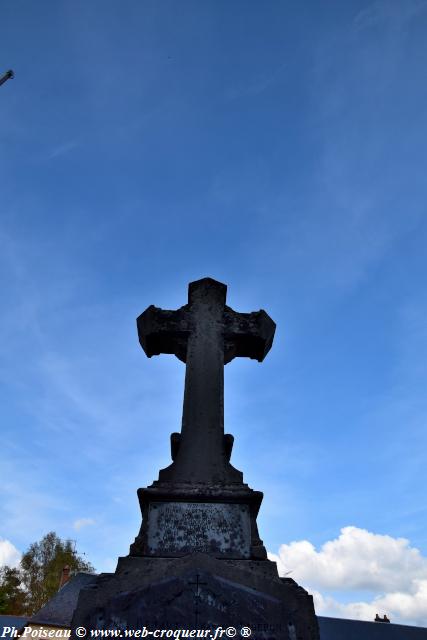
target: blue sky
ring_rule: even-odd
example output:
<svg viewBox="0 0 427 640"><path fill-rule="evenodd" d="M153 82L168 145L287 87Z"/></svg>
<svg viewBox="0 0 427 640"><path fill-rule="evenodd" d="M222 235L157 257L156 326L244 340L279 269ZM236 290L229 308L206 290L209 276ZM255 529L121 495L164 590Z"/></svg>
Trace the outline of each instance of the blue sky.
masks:
<svg viewBox="0 0 427 640"><path fill-rule="evenodd" d="M147 359L138 344L134 319L150 304L173 310L186 302L188 282L208 275L228 285L228 304L238 311L265 309L278 324L274 345L263 364L239 358L226 367L225 428L236 437L232 461L252 487L266 493L259 517L260 535L281 566L315 594L318 613L370 619L378 609L396 621L427 626L426 379L427 372L426 213L427 1L419 0L300 2L220 0L30 2L2 2L1 70L14 69L16 77L0 87L0 286L0 373L1 439L0 562L14 562L28 545L52 529L75 543L98 570L114 570L117 555L126 555L141 522L135 489L150 484L169 461L169 434L180 427L184 366L171 356Z"/></svg>

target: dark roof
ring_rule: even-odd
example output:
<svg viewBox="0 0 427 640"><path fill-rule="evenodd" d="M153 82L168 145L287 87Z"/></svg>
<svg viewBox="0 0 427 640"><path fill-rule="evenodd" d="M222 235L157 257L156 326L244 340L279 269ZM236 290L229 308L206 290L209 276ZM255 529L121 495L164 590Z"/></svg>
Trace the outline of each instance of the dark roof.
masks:
<svg viewBox="0 0 427 640"><path fill-rule="evenodd" d="M30 620L30 622L41 624L47 624L68 627L70 626L73 614L77 604L77 600L81 589L95 582L98 577L96 574L84 573L77 573L62 587L58 591Z"/></svg>
<svg viewBox="0 0 427 640"><path fill-rule="evenodd" d="M320 635L320 640L423 640L427 640L427 628L380 622L371 622L318 616Z"/></svg>
<svg viewBox="0 0 427 640"><path fill-rule="evenodd" d="M29 617L22 616L4 615L0 615L0 632L2 632L5 627L16 627L18 630L25 626L25 625Z"/></svg>

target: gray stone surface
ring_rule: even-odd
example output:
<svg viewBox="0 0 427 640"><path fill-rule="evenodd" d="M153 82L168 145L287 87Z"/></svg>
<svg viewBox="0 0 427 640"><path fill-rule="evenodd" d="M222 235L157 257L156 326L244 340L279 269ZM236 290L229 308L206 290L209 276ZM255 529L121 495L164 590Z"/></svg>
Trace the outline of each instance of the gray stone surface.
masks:
<svg viewBox="0 0 427 640"><path fill-rule="evenodd" d="M217 533L209 546L209 552L220 557L248 557L248 538L244 532L249 531L249 557L256 559L266 559L266 551L259 536L256 521L263 493L254 491L242 482L227 486L201 485L173 485L156 482L150 487L138 490L140 506L143 517L140 531L130 549L130 555L135 556L157 555L161 557L171 555L182 555L193 551L208 550L206 546L200 548L200 529L198 535L193 535L182 544L180 552L177 545L173 550L170 544L153 544L153 540L162 536L162 531L157 531L152 519L157 517L152 506L158 508L161 503L173 504L188 503L211 505L206 507L211 513L221 511L229 514L240 510L240 526L238 526L235 518L228 517L221 520L221 534L223 542L230 541L228 550L222 545L215 544L218 534L218 520L216 525ZM209 519L205 518L205 526L210 526ZM168 539L171 534L169 526Z"/></svg>
<svg viewBox="0 0 427 640"><path fill-rule="evenodd" d="M148 518L147 547L149 555L170 555L188 553L192 551L210 552L249 558L251 537L249 509L247 505L213 503L159 502L150 504Z"/></svg>
<svg viewBox="0 0 427 640"><path fill-rule="evenodd" d="M167 577L155 584L129 593L119 594L113 598L106 607L97 610L89 621L90 626L102 625L108 628L140 628L140 620L148 630L162 629L209 629L213 631L219 626L241 628L246 626L253 630L252 638L272 638L272 632L286 638L288 620L279 599L209 573L193 570L179 577Z"/></svg>
<svg viewBox="0 0 427 640"><path fill-rule="evenodd" d="M144 626L155 629L182 628L186 629L203 628L251 626L253 631L252 638L286 640L290 639L289 630L294 628L298 640L318 640L318 629L311 596L291 579L282 580L278 577L276 564L269 561L217 559L208 554L194 553L180 558L120 558L115 574L102 574L96 586L82 590L72 625L73 630L77 627L113 629L118 628L137 629Z"/></svg>

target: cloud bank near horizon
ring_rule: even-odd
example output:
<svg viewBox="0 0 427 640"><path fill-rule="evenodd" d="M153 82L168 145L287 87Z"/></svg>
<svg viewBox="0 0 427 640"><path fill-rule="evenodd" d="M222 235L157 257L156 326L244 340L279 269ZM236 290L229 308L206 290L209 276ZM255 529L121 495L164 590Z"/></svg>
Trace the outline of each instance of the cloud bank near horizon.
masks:
<svg viewBox="0 0 427 640"><path fill-rule="evenodd" d="M373 620L376 613L385 614L395 623L427 626L427 559L407 539L378 534L353 526L342 527L339 537L324 543L318 551L307 539L281 545L277 554L270 553L269 558L277 562L280 575L289 575L314 596L316 614L364 620Z"/></svg>

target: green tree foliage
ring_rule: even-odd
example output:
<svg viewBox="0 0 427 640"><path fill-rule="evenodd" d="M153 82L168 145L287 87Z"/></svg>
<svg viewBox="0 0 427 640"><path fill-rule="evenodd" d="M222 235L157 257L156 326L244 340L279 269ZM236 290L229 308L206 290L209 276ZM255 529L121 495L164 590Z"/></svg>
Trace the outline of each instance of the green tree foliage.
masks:
<svg viewBox="0 0 427 640"><path fill-rule="evenodd" d="M40 609L58 590L63 568L68 565L70 569L71 575L79 571L88 572L94 572L92 565L76 554L71 540L62 541L53 531L43 537L41 541L31 544L28 550L21 559L21 567L23 583L28 593L28 612L33 613Z"/></svg>
<svg viewBox="0 0 427 640"><path fill-rule="evenodd" d="M68 565L71 576L78 572L94 572L93 566L77 554L70 540L61 540L54 532L50 532L38 542L33 543L23 555L21 561L19 569L4 567L0 570L0 613L12 615L32 615L48 602L58 590L62 574L63 568Z"/></svg>
<svg viewBox="0 0 427 640"><path fill-rule="evenodd" d="M5 566L0 568L0 614L20 615L24 614L27 608L27 594L22 585L20 570L16 568L12 568Z"/></svg>

